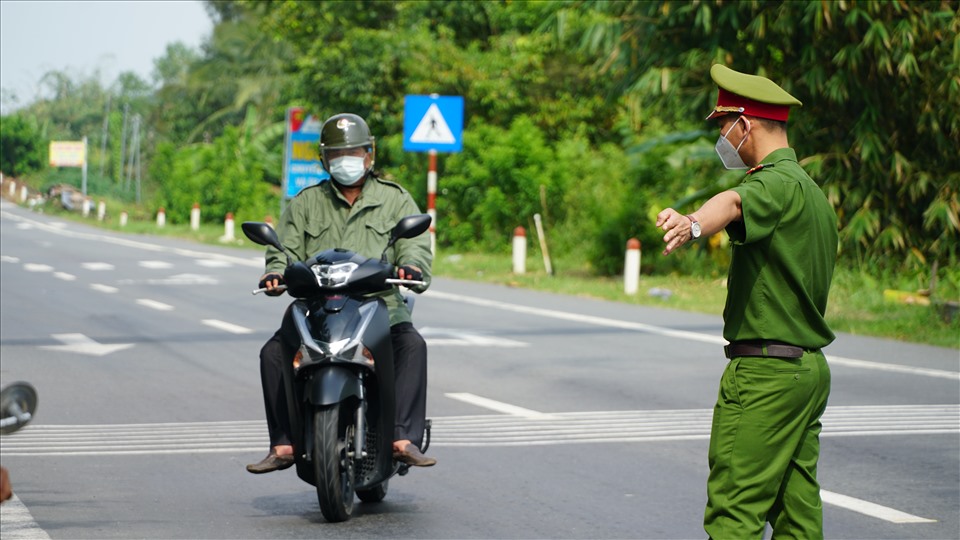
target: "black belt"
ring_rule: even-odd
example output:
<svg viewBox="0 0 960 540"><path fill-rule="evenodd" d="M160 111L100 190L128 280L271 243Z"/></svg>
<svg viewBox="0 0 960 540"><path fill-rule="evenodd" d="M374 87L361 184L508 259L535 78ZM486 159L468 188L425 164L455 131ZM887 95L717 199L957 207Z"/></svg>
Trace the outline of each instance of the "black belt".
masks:
<svg viewBox="0 0 960 540"><path fill-rule="evenodd" d="M797 346L777 341L765 340L759 340L755 341L739 341L733 342L724 347L725 356L729 359L746 356L755 357L800 358L806 350L802 347Z"/></svg>

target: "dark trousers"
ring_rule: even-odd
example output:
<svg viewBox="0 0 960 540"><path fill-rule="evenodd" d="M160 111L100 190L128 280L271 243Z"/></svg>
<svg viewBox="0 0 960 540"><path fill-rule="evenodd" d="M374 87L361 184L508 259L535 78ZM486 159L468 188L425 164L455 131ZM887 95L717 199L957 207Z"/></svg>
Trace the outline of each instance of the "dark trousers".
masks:
<svg viewBox="0 0 960 540"><path fill-rule="evenodd" d="M405 322L391 326L391 337L394 355L396 410L394 440L409 440L420 449L422 443L426 418L427 360L427 349L425 341L411 323ZM265 343L260 352L261 379L271 448L278 445L292 445L291 431L283 373L286 366L290 366L299 344L299 339L288 311L279 330Z"/></svg>

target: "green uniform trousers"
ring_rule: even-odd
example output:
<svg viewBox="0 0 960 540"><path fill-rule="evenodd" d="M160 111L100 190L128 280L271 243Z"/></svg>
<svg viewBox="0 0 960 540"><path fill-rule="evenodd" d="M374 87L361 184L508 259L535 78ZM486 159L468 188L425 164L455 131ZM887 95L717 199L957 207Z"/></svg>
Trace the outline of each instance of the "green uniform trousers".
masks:
<svg viewBox="0 0 960 540"><path fill-rule="evenodd" d="M822 505L817 474L819 451L820 418L826 407L831 385L830 371L822 351L808 352L796 359L741 357L730 360L721 379L719 394L714 411L708 457L710 469L707 489L708 497L704 520L705 531L715 540L762 538L767 521L772 525L774 538L823 539Z"/></svg>

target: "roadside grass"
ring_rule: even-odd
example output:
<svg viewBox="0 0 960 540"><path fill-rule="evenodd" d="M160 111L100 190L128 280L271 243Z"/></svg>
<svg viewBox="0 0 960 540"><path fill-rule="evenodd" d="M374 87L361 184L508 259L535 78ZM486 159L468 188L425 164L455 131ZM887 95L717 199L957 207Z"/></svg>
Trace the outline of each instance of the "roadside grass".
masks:
<svg viewBox="0 0 960 540"><path fill-rule="evenodd" d="M637 294L629 295L624 292L622 277L595 276L580 260L557 260L553 267L564 269L548 276L537 253L528 255L526 274L518 275L512 272L511 254L451 253L441 250L434 262L434 275L570 295L722 316L726 294L725 276L669 275L641 275ZM903 283L888 283L847 268L838 267L835 272L826 318L834 331L960 349L960 313L947 318L937 306L925 306L890 302L884 298L883 289L903 287ZM248 248L258 247L244 237L237 222L235 231L236 239L231 242L223 242L224 224L203 223L196 232L187 224L168 224L162 228L157 227L155 219L132 205L128 211L130 218L126 227L119 227L119 208L101 222L93 215L87 219L77 213L64 210L56 204L46 204L37 211L123 233L173 237L213 245ZM960 298L957 283L942 283L938 289L940 298L957 302Z"/></svg>

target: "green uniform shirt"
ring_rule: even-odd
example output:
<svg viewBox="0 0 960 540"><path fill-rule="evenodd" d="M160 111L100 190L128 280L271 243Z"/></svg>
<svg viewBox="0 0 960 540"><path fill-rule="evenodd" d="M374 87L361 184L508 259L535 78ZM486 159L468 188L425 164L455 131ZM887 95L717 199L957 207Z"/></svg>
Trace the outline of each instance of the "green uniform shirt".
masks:
<svg viewBox="0 0 960 540"><path fill-rule="evenodd" d="M366 257L379 259L388 241L390 233L400 219L407 216L421 213L409 193L397 184L368 176L360 195L352 206L330 181L304 189L291 202L282 214L277 230L281 242L296 259L302 261L327 249L344 248ZM427 286L412 289L419 293L425 290L430 283L432 258L429 236L423 234L415 238L399 240L387 253L388 260L395 265L411 265L421 269ZM409 310L404 306L400 290L395 288L382 294L390 311L390 325L411 321ZM285 255L269 246L266 251L266 272L282 273L288 264Z"/></svg>
<svg viewBox="0 0 960 540"><path fill-rule="evenodd" d="M765 339L780 341L807 348L820 348L832 342L835 336L824 320L828 294L837 254L838 238L836 215L822 191L798 164L794 149L784 148L773 152L760 162L765 166L747 175L743 182L733 189L742 199L742 221L730 223L726 229L734 246L728 279L728 292L724 313L724 337L729 341Z"/></svg>

